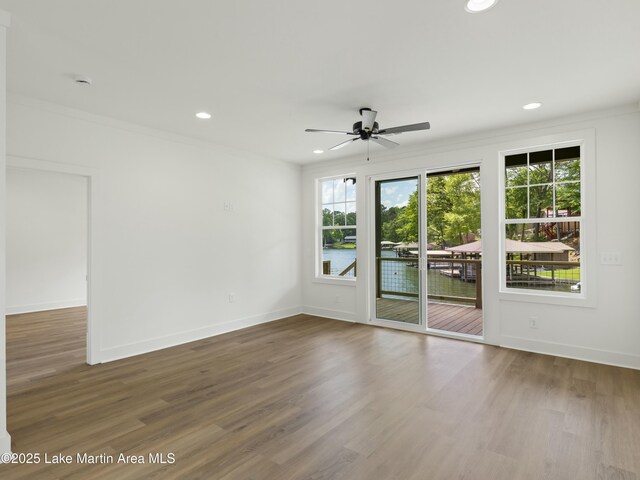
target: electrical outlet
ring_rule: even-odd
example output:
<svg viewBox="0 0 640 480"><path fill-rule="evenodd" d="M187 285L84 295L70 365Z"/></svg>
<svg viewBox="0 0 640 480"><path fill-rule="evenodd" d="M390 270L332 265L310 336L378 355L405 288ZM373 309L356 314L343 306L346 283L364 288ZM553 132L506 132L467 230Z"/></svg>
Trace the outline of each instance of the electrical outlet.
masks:
<svg viewBox="0 0 640 480"><path fill-rule="evenodd" d="M229 293L228 298L229 303L234 303L235 301L235 294L233 293Z"/></svg>
<svg viewBox="0 0 640 480"><path fill-rule="evenodd" d="M622 265L622 260L620 252L601 252L601 264L606 265Z"/></svg>
<svg viewBox="0 0 640 480"><path fill-rule="evenodd" d="M538 327L537 320L539 319L535 316L530 316L529 319L529 328L533 329L537 329Z"/></svg>

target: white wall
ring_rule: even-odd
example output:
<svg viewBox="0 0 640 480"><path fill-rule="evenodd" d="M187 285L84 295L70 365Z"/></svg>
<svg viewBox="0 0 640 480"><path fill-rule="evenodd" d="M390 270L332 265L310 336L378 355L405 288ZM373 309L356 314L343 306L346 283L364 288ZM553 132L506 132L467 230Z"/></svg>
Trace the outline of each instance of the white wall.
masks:
<svg viewBox="0 0 640 480"><path fill-rule="evenodd" d="M4 204L6 189L5 183L6 157L6 41L6 30L10 24L10 14L0 9L0 204ZM5 316L0 313L0 453L9 452L11 444L10 436L7 432L6 415L6 351L5 328ZM5 209L0 207L0 312L5 312L5 275L6 271L5 260Z"/></svg>
<svg viewBox="0 0 640 480"><path fill-rule="evenodd" d="M99 324L99 361L105 361L200 338L299 312L301 303L300 270L300 168L290 164L222 148L20 97L11 97L8 106L8 155L11 164L20 163L21 159L34 159L78 165L93 171L91 188L95 197L92 213L99 224L98 233L91 239L93 288L100 296L90 307ZM225 211L224 204L232 203L233 211ZM232 292L236 302L228 302Z"/></svg>
<svg viewBox="0 0 640 480"><path fill-rule="evenodd" d="M7 173L6 277L6 313L10 314L86 305L87 244L87 179L81 176L10 168Z"/></svg>
<svg viewBox="0 0 640 480"><path fill-rule="evenodd" d="M368 305L369 291L367 281L369 252L366 240L369 213L365 189L367 175L417 168L437 168L479 162L482 169L482 224L484 252L483 271L485 338L487 343L607 363L640 368L640 298L638 294L640 257L637 252L640 233L637 210L640 203L640 190L637 185L640 174L640 116L637 105L570 118L453 140L411 151L372 152L370 164L363 156L308 166L303 169L303 294L305 311L351 321L368 322L370 317ZM499 152L511 148L531 146L531 140L543 137L571 136L571 132L586 131L595 132L595 192L590 192L595 198L594 244L586 246L593 261L598 288L591 292L593 307L565 306L515 301L498 292L500 259L498 253ZM344 174L356 173L358 189L358 278L355 285L336 285L314 281L315 207L314 180L319 177ZM621 252L623 260L622 267L599 264L599 252ZM538 329L529 329L529 315L538 317ZM335 303L336 296L340 296L340 304Z"/></svg>

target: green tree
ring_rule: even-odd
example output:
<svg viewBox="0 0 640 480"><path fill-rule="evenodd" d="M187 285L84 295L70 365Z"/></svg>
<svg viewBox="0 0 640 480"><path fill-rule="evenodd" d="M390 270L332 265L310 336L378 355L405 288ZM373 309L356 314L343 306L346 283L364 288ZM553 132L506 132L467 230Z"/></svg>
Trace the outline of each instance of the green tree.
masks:
<svg viewBox="0 0 640 480"><path fill-rule="evenodd" d="M444 176L444 191L450 203L450 207L444 214L444 242L450 245L458 245L466 242L470 233L479 236L481 224L480 209L480 195L479 172L453 174ZM428 218L428 223L432 220Z"/></svg>
<svg viewBox="0 0 640 480"><path fill-rule="evenodd" d="M445 233L447 226L447 222L445 218L446 212L450 211L452 206L452 202L446 190L446 176L438 176L436 177L428 178L427 185L427 215L428 219L427 226L427 242L439 245L443 244L445 240Z"/></svg>
<svg viewBox="0 0 640 480"><path fill-rule="evenodd" d="M400 237L396 230L397 219L402 210L403 207L397 207L395 206L387 208L383 205L381 205L380 219L382 227L382 240L396 242L401 241Z"/></svg>
<svg viewBox="0 0 640 480"><path fill-rule="evenodd" d="M392 226L401 242L418 242L418 224L419 220L418 213L418 191L414 191L409 198L408 203L404 208L403 206L401 210Z"/></svg>
<svg viewBox="0 0 640 480"><path fill-rule="evenodd" d="M556 185L556 208L559 210L567 209L569 214L572 216L580 215L581 209L580 176L580 159L577 158L573 159L556 161L555 173L557 182L569 182L567 183L561 183Z"/></svg>
<svg viewBox="0 0 640 480"><path fill-rule="evenodd" d="M479 173L473 172L429 177L427 183L426 197L427 205L427 239L428 243L455 245L467 242L468 234L480 235L480 196ZM398 242L417 242L419 226L418 205L418 191L410 196L406 206L387 208L381 205L380 220L383 240Z"/></svg>

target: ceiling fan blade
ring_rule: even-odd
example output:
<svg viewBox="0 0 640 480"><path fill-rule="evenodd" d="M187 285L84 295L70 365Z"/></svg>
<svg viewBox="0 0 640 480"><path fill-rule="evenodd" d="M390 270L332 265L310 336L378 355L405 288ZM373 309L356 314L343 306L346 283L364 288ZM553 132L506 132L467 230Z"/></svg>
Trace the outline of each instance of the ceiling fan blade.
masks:
<svg viewBox="0 0 640 480"><path fill-rule="evenodd" d="M360 139L360 137L358 137L346 141L332 147L328 150L336 150L342 148L346 146L352 142Z"/></svg>
<svg viewBox="0 0 640 480"><path fill-rule="evenodd" d="M363 109L361 113L362 117L362 129L366 131L372 130L375 122L375 119L377 115L377 111L369 110L365 110Z"/></svg>
<svg viewBox="0 0 640 480"><path fill-rule="evenodd" d="M358 135L352 132L328 130L314 129L306 129L305 132L320 133L340 134L345 135Z"/></svg>
<svg viewBox="0 0 640 480"><path fill-rule="evenodd" d="M386 148L394 148L399 145L398 143L394 142L382 137L375 137L373 136L369 139L380 145Z"/></svg>
<svg viewBox="0 0 640 480"><path fill-rule="evenodd" d="M405 132L414 131L425 130L430 129L430 122L423 122L423 123L401 126L383 129L378 132L378 134L397 134Z"/></svg>

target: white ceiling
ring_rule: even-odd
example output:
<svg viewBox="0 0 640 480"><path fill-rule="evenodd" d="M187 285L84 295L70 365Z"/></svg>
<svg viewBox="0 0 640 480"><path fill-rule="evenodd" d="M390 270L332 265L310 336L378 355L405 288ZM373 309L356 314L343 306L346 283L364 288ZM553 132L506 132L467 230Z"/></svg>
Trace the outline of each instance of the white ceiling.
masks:
<svg viewBox="0 0 640 480"><path fill-rule="evenodd" d="M9 34L8 91L87 111L282 159L302 163L337 158L366 150L363 141L323 156L310 153L314 148L327 149L343 140L340 136L305 133L304 128L349 130L358 117L357 108L367 105L378 111L380 128L429 121L433 129L391 137L405 146L505 126L531 122L594 109L637 102L640 98L640 0L502 0L492 9L479 15L466 13L463 0L336 1L261 0L0 0L0 7L13 15ZM93 77L93 87L80 87L69 76L80 73ZM524 111L521 105L535 100L545 103L540 110ZM210 121L197 120L193 114L204 109L214 114ZM383 147L371 144L372 154Z"/></svg>

